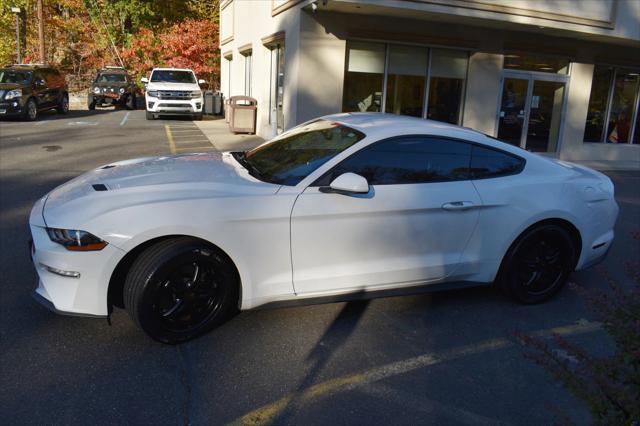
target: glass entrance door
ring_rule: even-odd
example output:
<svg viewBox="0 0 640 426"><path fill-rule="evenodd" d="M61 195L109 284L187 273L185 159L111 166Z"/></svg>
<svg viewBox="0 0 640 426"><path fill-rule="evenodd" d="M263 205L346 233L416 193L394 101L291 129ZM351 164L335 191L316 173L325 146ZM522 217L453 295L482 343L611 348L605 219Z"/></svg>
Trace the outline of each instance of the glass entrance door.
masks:
<svg viewBox="0 0 640 426"><path fill-rule="evenodd" d="M534 152L556 152L558 147L559 134L565 95L566 76L543 76L531 73L514 73L505 74L500 109L498 115L498 139Z"/></svg>

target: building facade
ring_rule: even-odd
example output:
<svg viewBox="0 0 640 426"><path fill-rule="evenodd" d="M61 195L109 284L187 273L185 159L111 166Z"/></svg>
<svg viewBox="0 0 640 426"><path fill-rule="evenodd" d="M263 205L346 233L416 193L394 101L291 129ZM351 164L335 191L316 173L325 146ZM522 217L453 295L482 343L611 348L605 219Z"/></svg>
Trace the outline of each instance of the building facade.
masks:
<svg viewBox="0 0 640 426"><path fill-rule="evenodd" d="M605 169L620 168L640 169L640 0L222 0L220 13L221 89L226 96L249 95L258 100L257 133L265 139L315 117L336 112L373 111L409 115L467 126L528 150Z"/></svg>

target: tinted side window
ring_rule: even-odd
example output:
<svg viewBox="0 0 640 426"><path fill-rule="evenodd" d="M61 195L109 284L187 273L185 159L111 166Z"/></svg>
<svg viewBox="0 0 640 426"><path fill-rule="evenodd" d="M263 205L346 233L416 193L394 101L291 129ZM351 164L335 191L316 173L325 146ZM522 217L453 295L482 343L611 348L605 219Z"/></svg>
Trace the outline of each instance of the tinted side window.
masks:
<svg viewBox="0 0 640 426"><path fill-rule="evenodd" d="M515 174L519 173L524 167L525 161L521 159L511 155L495 150L478 146L473 146L472 153L470 172L472 179L479 179L497 177Z"/></svg>
<svg viewBox="0 0 640 426"><path fill-rule="evenodd" d="M318 185L327 185L336 177L343 173L352 172L363 176L373 185L409 184L451 181L468 179L468 172L470 160L471 146L463 142L426 136L410 136L397 138L377 143L358 151L335 167L326 175L318 181Z"/></svg>

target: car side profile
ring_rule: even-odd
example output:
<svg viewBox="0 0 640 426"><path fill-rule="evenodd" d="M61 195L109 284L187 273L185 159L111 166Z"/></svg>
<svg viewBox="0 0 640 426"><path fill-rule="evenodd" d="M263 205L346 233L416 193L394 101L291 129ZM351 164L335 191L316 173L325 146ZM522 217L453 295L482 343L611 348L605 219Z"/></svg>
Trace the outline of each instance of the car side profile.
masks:
<svg viewBox="0 0 640 426"><path fill-rule="evenodd" d="M300 125L248 152L200 153L145 158L116 162L92 170L51 191L36 203L30 215L33 260L40 279L34 296L55 312L107 318L114 306L125 308L136 323L154 339L170 344L190 340L224 322L233 312L271 304L320 302L358 296L367 297L432 289L496 284L520 303L540 303L559 291L572 271L586 268L603 259L611 246L618 212L612 181L603 174L584 167L536 155L465 128L427 120L377 113L351 113L326 116Z"/></svg>
<svg viewBox="0 0 640 426"><path fill-rule="evenodd" d="M0 68L0 117L15 117L34 122L38 117L39 113L48 110L54 109L60 114L66 114L69 109L69 98L67 85L65 77L60 71L51 66L36 64L18 64Z"/></svg>
<svg viewBox="0 0 640 426"><path fill-rule="evenodd" d="M189 69L163 68L154 68L149 78L143 78L142 82L145 86L145 97L146 119L151 121L161 115L189 115L195 120L201 120L203 113L203 93L200 87L206 81L197 79L194 72Z"/></svg>

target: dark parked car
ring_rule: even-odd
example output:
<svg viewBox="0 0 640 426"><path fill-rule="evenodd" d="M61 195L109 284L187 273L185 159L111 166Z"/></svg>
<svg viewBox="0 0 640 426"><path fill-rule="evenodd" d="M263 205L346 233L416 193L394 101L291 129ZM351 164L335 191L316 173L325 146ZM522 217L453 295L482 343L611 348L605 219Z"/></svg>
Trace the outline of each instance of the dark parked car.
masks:
<svg viewBox="0 0 640 426"><path fill-rule="evenodd" d="M21 64L19 65L11 65L0 69L0 117L15 116L32 121L37 119L39 112L55 108L61 115L69 111L69 96L65 76L56 69L46 65Z"/></svg>
<svg viewBox="0 0 640 426"><path fill-rule="evenodd" d="M136 85L129 77L125 69L120 67L106 67L98 72L88 94L88 110L94 110L96 106L124 105L128 109L135 109L136 105Z"/></svg>

